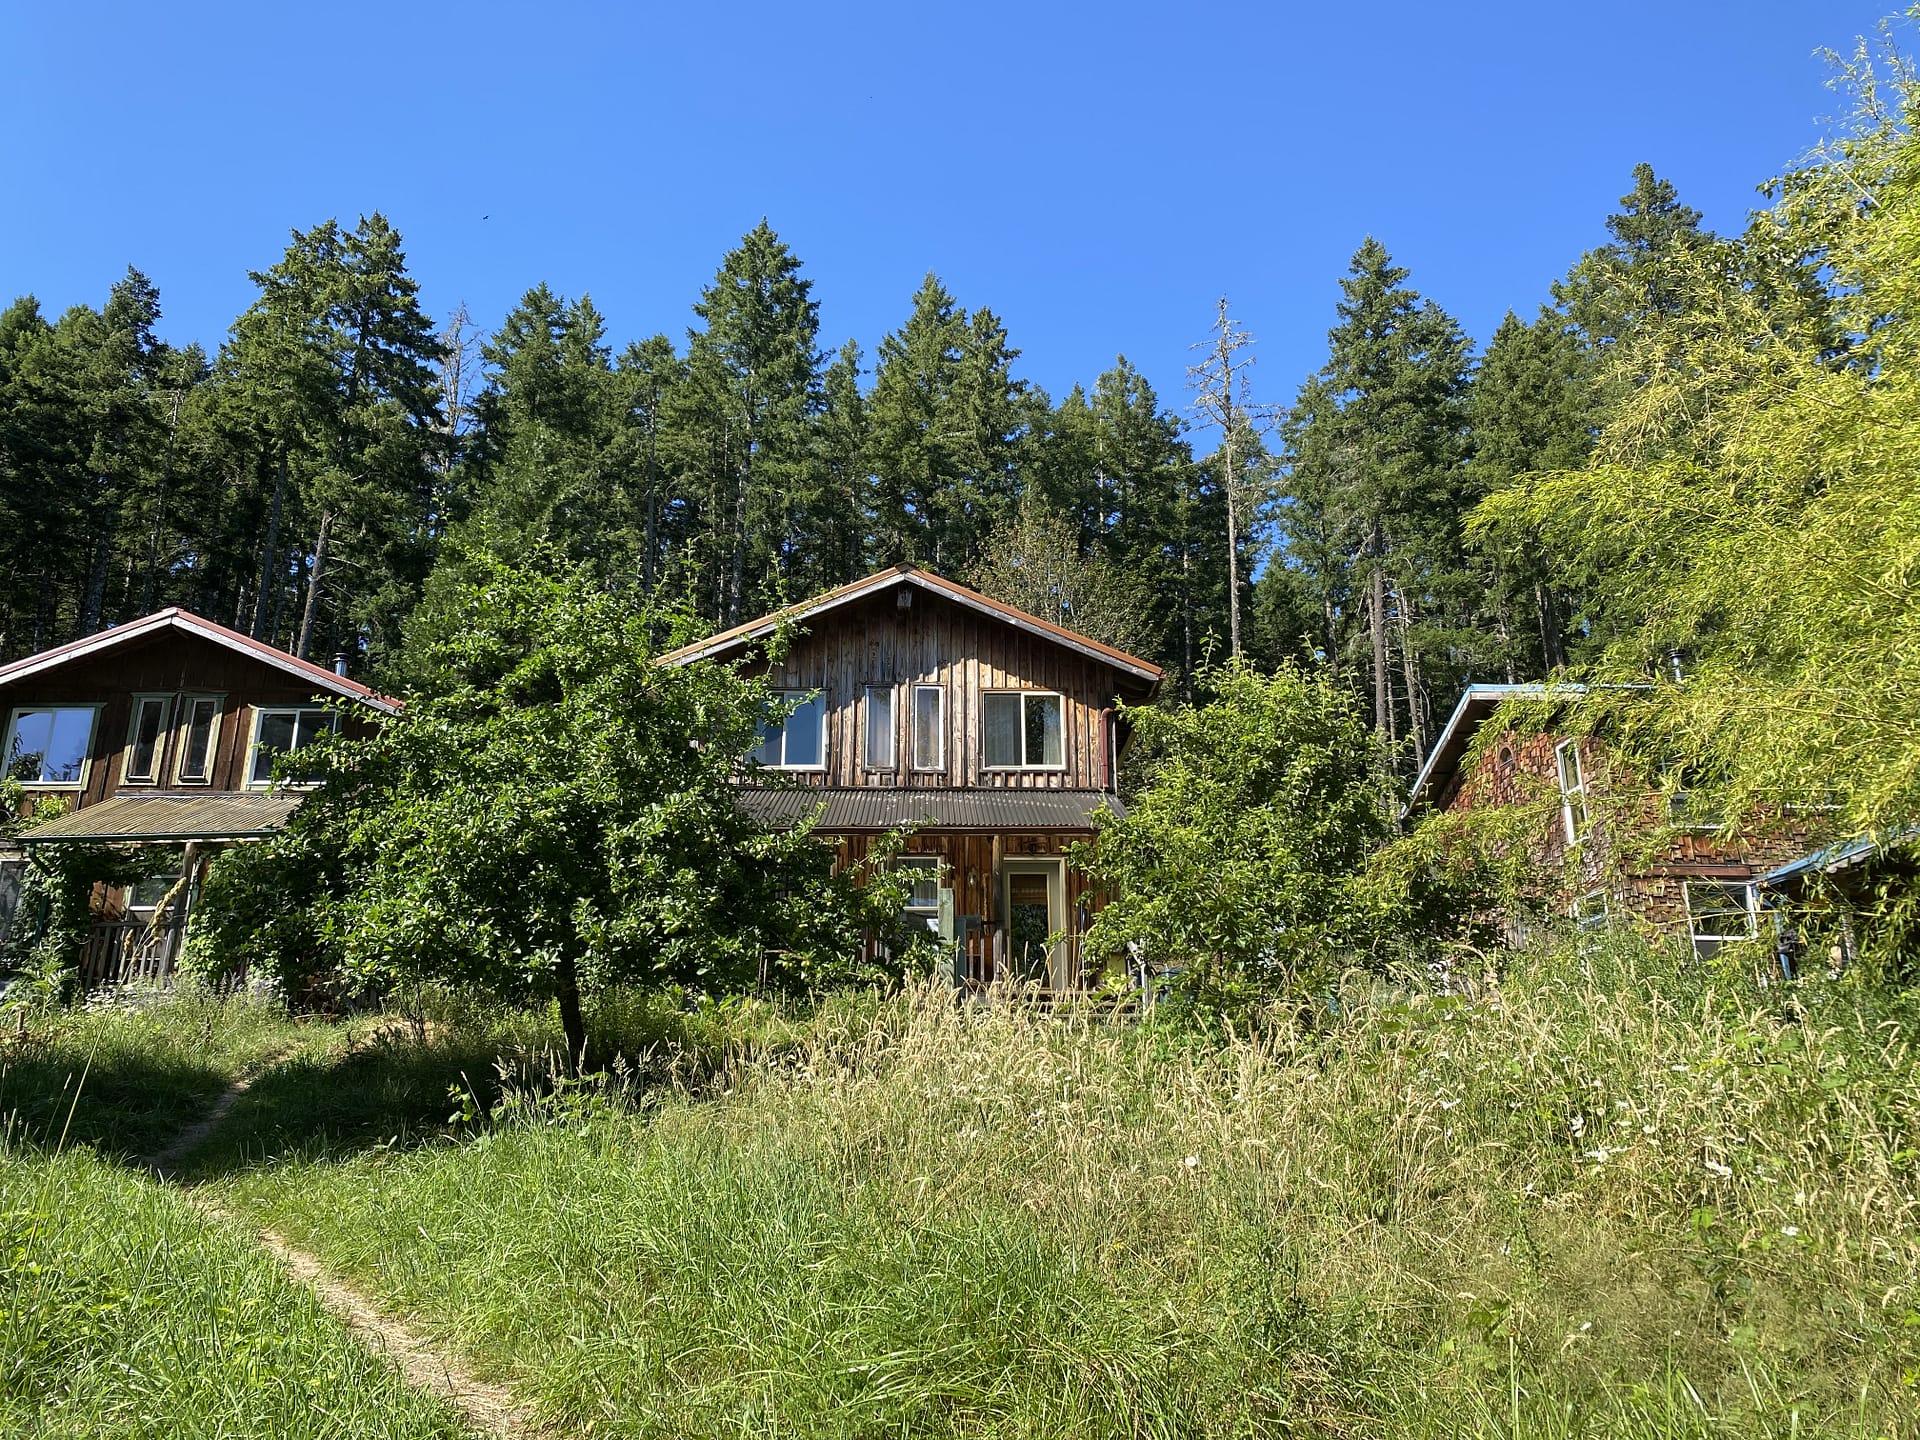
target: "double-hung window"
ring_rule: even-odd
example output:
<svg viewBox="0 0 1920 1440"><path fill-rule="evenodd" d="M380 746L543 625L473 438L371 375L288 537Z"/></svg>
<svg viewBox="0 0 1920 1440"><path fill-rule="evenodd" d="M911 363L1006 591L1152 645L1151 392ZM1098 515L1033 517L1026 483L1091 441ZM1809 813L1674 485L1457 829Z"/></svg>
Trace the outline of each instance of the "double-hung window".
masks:
<svg viewBox="0 0 1920 1440"><path fill-rule="evenodd" d="M815 770L825 768L825 709L823 697L816 691L780 691L775 694L776 707L760 724L758 743L751 757L762 765L771 768Z"/></svg>
<svg viewBox="0 0 1920 1440"><path fill-rule="evenodd" d="M915 685L913 689L912 761L915 771L940 771L945 769L944 687L936 685Z"/></svg>
<svg viewBox="0 0 1920 1440"><path fill-rule="evenodd" d="M1001 691L983 693L984 761L987 768L1060 769L1064 764L1062 724L1062 697L1058 693L1034 691Z"/></svg>
<svg viewBox="0 0 1920 1440"><path fill-rule="evenodd" d="M178 783L198 785L210 783L212 765L218 741L220 702L216 696L187 696L183 702L183 732L177 765L176 778Z"/></svg>
<svg viewBox="0 0 1920 1440"><path fill-rule="evenodd" d="M894 868L910 879L910 886L903 907L903 919L910 926L922 925L931 930L938 927L940 862L937 857L901 856L893 862Z"/></svg>
<svg viewBox="0 0 1920 1440"><path fill-rule="evenodd" d="M173 697L166 695L136 695L133 700L129 736L123 775L124 782L131 784L153 784L159 780L162 768L164 744Z"/></svg>
<svg viewBox="0 0 1920 1440"><path fill-rule="evenodd" d="M1555 752L1562 803L1562 817L1566 842L1571 845L1583 839L1588 831L1590 818L1578 739L1571 739L1558 743Z"/></svg>
<svg viewBox="0 0 1920 1440"><path fill-rule="evenodd" d="M248 766L248 785L265 786L272 783L275 760L281 755L296 753L336 727L333 713L321 707L257 708Z"/></svg>
<svg viewBox="0 0 1920 1440"><path fill-rule="evenodd" d="M1692 949L1697 959L1708 960L1723 944L1752 938L1758 933L1754 885L1744 882L1690 881L1683 883Z"/></svg>
<svg viewBox="0 0 1920 1440"><path fill-rule="evenodd" d="M79 789L83 783L97 712L95 705L24 707L11 712L0 774L34 787Z"/></svg>
<svg viewBox="0 0 1920 1440"><path fill-rule="evenodd" d="M896 764L896 739L894 717L894 689L890 686L867 686L865 692L864 717L864 766L876 770L893 770Z"/></svg>

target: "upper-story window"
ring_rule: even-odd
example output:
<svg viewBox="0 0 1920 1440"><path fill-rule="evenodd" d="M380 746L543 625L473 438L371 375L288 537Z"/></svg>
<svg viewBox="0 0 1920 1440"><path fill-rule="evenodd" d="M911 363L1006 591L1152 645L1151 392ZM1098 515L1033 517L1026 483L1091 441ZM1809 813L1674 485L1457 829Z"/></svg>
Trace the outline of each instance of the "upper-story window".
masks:
<svg viewBox="0 0 1920 1440"><path fill-rule="evenodd" d="M294 753L310 744L322 734L331 732L335 727L335 717L331 711L317 707L257 709L247 772L249 785L262 786L272 783L274 763L279 755Z"/></svg>
<svg viewBox="0 0 1920 1440"><path fill-rule="evenodd" d="M1004 691L983 693L984 758L987 768L1061 768L1064 764L1062 725L1062 698L1059 693L1034 691Z"/></svg>
<svg viewBox="0 0 1920 1440"><path fill-rule="evenodd" d="M188 696L183 703L183 736L177 764L176 781L185 784L205 784L210 782L212 765L218 740L220 701L216 696Z"/></svg>
<svg viewBox="0 0 1920 1440"><path fill-rule="evenodd" d="M913 689L913 768L918 771L939 771L945 769L944 687L934 685L916 685Z"/></svg>
<svg viewBox="0 0 1920 1440"><path fill-rule="evenodd" d="M5 761L4 774L29 786L77 789L83 784L98 706L69 706L23 707L11 712L4 751Z"/></svg>
<svg viewBox="0 0 1920 1440"><path fill-rule="evenodd" d="M822 696L818 692L777 691L778 711L763 720L759 728L759 741L751 756L763 766L790 769L823 769L825 764L825 708Z"/></svg>
<svg viewBox="0 0 1920 1440"><path fill-rule="evenodd" d="M1589 814L1583 768L1577 738L1559 742L1555 751L1562 802L1562 814L1565 837L1570 845L1583 839L1589 827Z"/></svg>
<svg viewBox="0 0 1920 1440"><path fill-rule="evenodd" d="M867 686L865 693L864 722L864 764L868 769L893 770L896 764L896 736L894 718L894 689L890 686Z"/></svg>
<svg viewBox="0 0 1920 1440"><path fill-rule="evenodd" d="M133 700L129 735L122 781L131 784L153 784L159 779L163 760L162 754L172 700L169 695L136 695Z"/></svg>

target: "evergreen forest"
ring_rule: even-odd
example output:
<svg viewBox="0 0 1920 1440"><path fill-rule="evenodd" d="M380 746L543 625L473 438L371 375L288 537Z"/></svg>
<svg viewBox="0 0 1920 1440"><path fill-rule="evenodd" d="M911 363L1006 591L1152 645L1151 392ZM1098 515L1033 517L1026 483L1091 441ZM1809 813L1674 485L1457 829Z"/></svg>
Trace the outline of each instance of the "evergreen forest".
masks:
<svg viewBox="0 0 1920 1440"><path fill-rule="evenodd" d="M491 335L422 308L399 231L379 213L296 232L216 351L159 340L162 296L133 268L94 305L50 317L30 294L0 313L0 661L176 604L322 664L344 653L355 673L402 686L457 588L488 560L581 565L608 588L658 591L722 626L899 561L927 566L1154 659L1180 678L1231 652L1270 665L1290 655L1318 655L1414 768L1463 681L1534 677L1569 662L1606 631L1591 594L1529 549L1473 542L1464 523L1478 502L1519 474L1580 466L1621 396L1601 376L1607 354L1676 299L1684 258L1721 245L1667 182L1643 164L1562 283L1478 346L1374 237L1355 250L1321 368L1284 396L1248 385L1253 346L1227 305L1194 319L1199 363L1186 394L1161 395L1126 358L1057 399L1019 376L1020 350L992 308L964 303L930 273L890 334L830 347L802 261L764 220L723 257L678 338L664 333L615 351L593 300L534 284ZM1814 273L1788 258L1778 286L1804 304Z"/></svg>

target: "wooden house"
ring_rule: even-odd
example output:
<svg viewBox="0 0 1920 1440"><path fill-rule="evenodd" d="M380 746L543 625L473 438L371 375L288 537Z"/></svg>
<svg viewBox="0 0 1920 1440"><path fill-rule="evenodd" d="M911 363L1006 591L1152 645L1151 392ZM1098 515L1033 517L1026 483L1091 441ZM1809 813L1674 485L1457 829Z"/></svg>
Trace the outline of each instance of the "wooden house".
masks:
<svg viewBox="0 0 1920 1440"><path fill-rule="evenodd" d="M128 884L97 884L93 895L94 927L81 966L90 985L165 974L172 962L207 860L220 847L264 838L278 829L301 799L301 788L273 782L274 759L337 725L363 730L399 706L344 675L344 659L331 671L179 609L170 609L0 667L0 764L25 792L19 820L42 817L0 845L0 941L9 929L40 923L19 906L20 884L32 851L64 845L104 846L151 869Z"/></svg>
<svg viewBox="0 0 1920 1440"><path fill-rule="evenodd" d="M1474 741L1503 702L1514 697L1543 697L1549 689L1539 684L1469 686L1446 724L1413 787L1407 812L1440 812L1544 801L1547 815L1528 852L1539 875L1538 894L1548 907L1588 932L1624 923L1650 933L1683 936L1695 955L1704 959L1726 943L1759 935L1763 914L1763 883L1769 872L1805 850L1814 827L1804 815L1729 834L1719 815L1689 804L1684 794L1666 794L1616 761L1599 739L1570 733L1502 731L1475 749ZM1584 687L1558 684L1551 691L1567 705L1580 704Z"/></svg>
<svg viewBox="0 0 1920 1440"><path fill-rule="evenodd" d="M1115 705L1152 700L1163 678L1157 666L910 565L879 572L784 611L743 624L663 657L667 663L733 662L770 679L792 710L763 727L756 766L743 783L741 804L767 821L792 824L818 812L817 833L835 844L841 865L860 863L877 836L913 826L904 854L894 863L918 870L910 913L933 924L945 889L965 939L967 976L975 983L1018 978L1061 991L1092 984L1101 966L1078 943L1101 899L1066 858L1071 845L1092 838L1096 809L1121 810L1115 779L1129 729ZM797 628L798 637L777 661L768 660L764 643L783 622Z"/></svg>

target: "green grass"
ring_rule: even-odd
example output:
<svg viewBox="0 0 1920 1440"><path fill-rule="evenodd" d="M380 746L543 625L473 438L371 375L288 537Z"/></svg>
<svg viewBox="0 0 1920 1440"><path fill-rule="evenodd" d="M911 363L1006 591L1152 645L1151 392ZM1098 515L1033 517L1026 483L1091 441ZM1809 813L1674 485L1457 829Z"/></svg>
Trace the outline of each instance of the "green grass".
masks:
<svg viewBox="0 0 1920 1440"><path fill-rule="evenodd" d="M780 1017L759 1006L679 1022L653 1008L618 1017L650 1052L609 1094L520 1086L483 1122L497 1085L471 1073L503 1050L509 1079L537 1070L545 1017L459 1021L431 1041L289 1068L283 1094L256 1087L208 1169L226 1196L315 1250L569 1424L625 1435L1242 1436L1276 1434L1735 1436L1896 1435L1920 1426L1920 1251L1914 1228L1920 1106L1907 1011L1811 991L1805 1017L1782 1015L1779 998L1629 958L1604 976L1544 964L1487 1004L1355 992L1329 1029L1265 1039L1075 1026L1007 1009L961 1013L937 995L833 1005L813 1018ZM476 1104L446 1093L464 1074Z"/></svg>
<svg viewBox="0 0 1920 1440"><path fill-rule="evenodd" d="M381 1437L454 1437L467 1433L447 1409L414 1393L319 1308L309 1292L282 1280L276 1263L246 1237L211 1225L178 1196L82 1150L50 1155L11 1147L0 1154L0 1434L30 1440L60 1437L246 1437L251 1440Z"/></svg>

